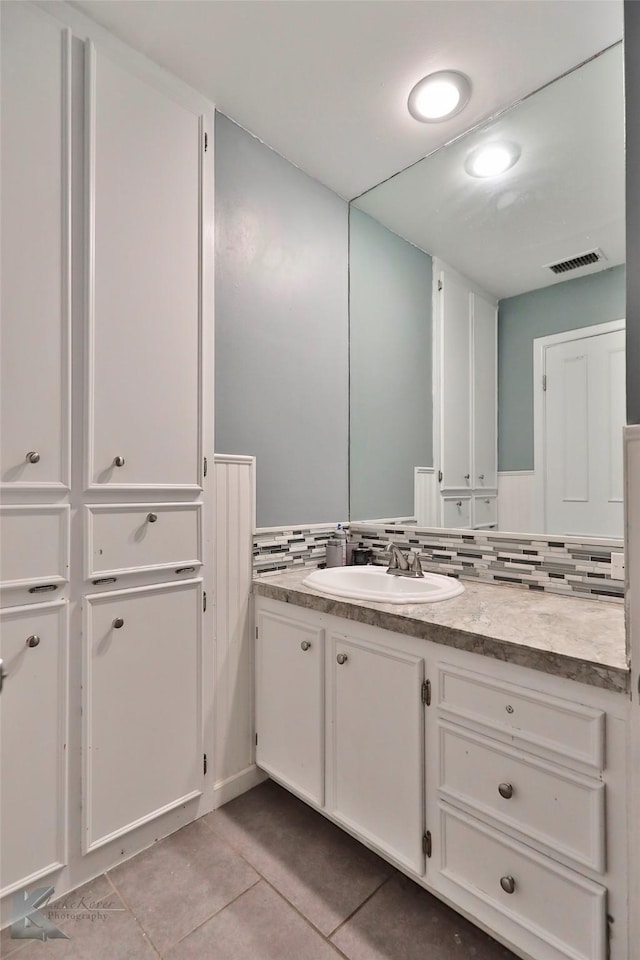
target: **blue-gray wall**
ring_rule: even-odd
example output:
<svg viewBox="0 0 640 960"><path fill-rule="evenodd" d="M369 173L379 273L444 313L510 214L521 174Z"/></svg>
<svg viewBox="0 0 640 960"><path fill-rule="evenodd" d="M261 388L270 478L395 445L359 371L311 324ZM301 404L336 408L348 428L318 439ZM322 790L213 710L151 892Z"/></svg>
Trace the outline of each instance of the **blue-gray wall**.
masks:
<svg viewBox="0 0 640 960"><path fill-rule="evenodd" d="M257 524L262 526L343 520L348 517L348 204L222 115L217 112L215 151L216 304L215 373L215 452L257 456Z"/></svg>
<svg viewBox="0 0 640 960"><path fill-rule="evenodd" d="M351 352L350 421L350 519L367 519L414 515L414 467L433 465L432 440L432 262L430 257L399 237L359 210L352 207L350 217L350 348Z"/></svg>
<svg viewBox="0 0 640 960"><path fill-rule="evenodd" d="M626 150L626 208L627 222L626 239L628 271L627 277L626 376L627 406L627 419L629 423L640 423L640 271L635 269L640 263L640 30L640 4L627 0L624 4L625 62Z"/></svg>
<svg viewBox="0 0 640 960"><path fill-rule="evenodd" d="M532 470L534 466L533 379L533 339L626 317L625 267L619 266L601 272L516 296L500 301L498 316L498 469L504 471Z"/></svg>

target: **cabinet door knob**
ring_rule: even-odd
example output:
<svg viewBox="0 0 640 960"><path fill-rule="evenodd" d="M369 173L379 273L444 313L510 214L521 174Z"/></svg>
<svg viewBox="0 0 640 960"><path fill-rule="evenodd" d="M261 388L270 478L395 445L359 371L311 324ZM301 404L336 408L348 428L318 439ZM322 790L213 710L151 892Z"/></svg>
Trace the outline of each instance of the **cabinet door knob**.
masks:
<svg viewBox="0 0 640 960"><path fill-rule="evenodd" d="M300 645L302 650L305 651L309 650L311 648L311 644L309 641L305 640L303 641L302 641Z"/></svg>
<svg viewBox="0 0 640 960"><path fill-rule="evenodd" d="M154 523L158 520L158 516L156 513L150 512L147 516L146 520L150 523Z"/></svg>
<svg viewBox="0 0 640 960"><path fill-rule="evenodd" d="M40 458L40 454L34 451L31 451L26 454L26 459L29 463L34 464L39 462Z"/></svg>
<svg viewBox="0 0 640 960"><path fill-rule="evenodd" d="M498 791L501 797L505 799L511 799L513 795L513 788L511 784L507 783L500 783L498 787Z"/></svg>
<svg viewBox="0 0 640 960"><path fill-rule="evenodd" d="M34 648L38 646L40 642L40 637L36 635L30 635L26 640L26 645L30 648Z"/></svg>
<svg viewBox="0 0 640 960"><path fill-rule="evenodd" d="M8 675L4 668L4 661L0 657L0 693L2 690L4 681Z"/></svg>
<svg viewBox="0 0 640 960"><path fill-rule="evenodd" d="M464 479L468 481L470 478L470 474L468 473L464 475Z"/></svg>
<svg viewBox="0 0 640 960"><path fill-rule="evenodd" d="M459 508L463 507L462 506L462 502L463 501L459 500L456 502L456 506Z"/></svg>
<svg viewBox="0 0 640 960"><path fill-rule="evenodd" d="M490 499L486 499L485 502L488 505L490 505L491 501Z"/></svg>
<svg viewBox="0 0 640 960"><path fill-rule="evenodd" d="M112 624L114 629L118 629L122 628L124 624L124 619L121 617L117 617L119 618L114 619Z"/></svg>
<svg viewBox="0 0 640 960"><path fill-rule="evenodd" d="M342 653L337 655L336 659L338 664L342 665L347 662L348 658L349 657L345 654Z"/></svg>
<svg viewBox="0 0 640 960"><path fill-rule="evenodd" d="M484 474L480 474L479 477L480 480L484 480L485 479L485 475Z"/></svg>
<svg viewBox="0 0 640 960"><path fill-rule="evenodd" d="M504 876L500 878L500 885L503 891L509 894L513 894L516 886L514 878L511 876Z"/></svg>
<svg viewBox="0 0 640 960"><path fill-rule="evenodd" d="M119 455L115 457L114 456L113 465L117 467L122 467L125 463L125 458Z"/></svg>

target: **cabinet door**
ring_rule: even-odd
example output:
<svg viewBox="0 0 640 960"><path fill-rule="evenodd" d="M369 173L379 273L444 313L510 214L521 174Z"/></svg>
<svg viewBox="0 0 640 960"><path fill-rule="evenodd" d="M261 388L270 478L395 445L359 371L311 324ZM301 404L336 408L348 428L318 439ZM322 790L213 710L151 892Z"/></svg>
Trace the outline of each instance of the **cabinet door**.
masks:
<svg viewBox="0 0 640 960"><path fill-rule="evenodd" d="M87 67L89 206L88 359L88 397L87 480L89 487L193 488L200 484L200 282L201 236L200 182L201 118L87 45Z"/></svg>
<svg viewBox="0 0 640 960"><path fill-rule="evenodd" d="M112 592L86 597L84 615L85 660L84 665L84 851L91 850L200 795L203 778L201 695L201 641L202 597L201 580L190 580L182 583Z"/></svg>
<svg viewBox="0 0 640 960"><path fill-rule="evenodd" d="M473 303L473 446L474 450L473 463L473 487L495 488L497 484L497 317L495 304L474 293L472 297Z"/></svg>
<svg viewBox="0 0 640 960"><path fill-rule="evenodd" d="M443 275L441 295L441 445L442 484L446 488L466 488L471 486L471 410L471 344L470 291L455 275L447 272Z"/></svg>
<svg viewBox="0 0 640 960"><path fill-rule="evenodd" d="M0 404L3 412L0 453L2 485L25 490L69 486L68 424L69 420L69 230L70 200L69 104L70 34L60 25L28 4L2 3L1 89L2 93L1 163L2 173L1 224L2 267L1 304Z"/></svg>
<svg viewBox="0 0 640 960"><path fill-rule="evenodd" d="M421 695L425 661L414 656L340 635L332 635L330 665L332 703L332 779L334 808L332 812L338 821L353 829L415 873L421 875L425 872L422 840L424 832L424 710Z"/></svg>
<svg viewBox="0 0 640 960"><path fill-rule="evenodd" d="M65 861L65 806L66 788L65 763L67 698L66 693L67 610L66 601L4 610L1 616L0 649L5 676L0 697L0 818L2 825L0 836L0 871L2 895L21 888L63 865Z"/></svg>
<svg viewBox="0 0 640 960"><path fill-rule="evenodd" d="M324 629L258 609L257 618L256 677L256 726L257 734L256 763L277 779L317 805L324 805Z"/></svg>

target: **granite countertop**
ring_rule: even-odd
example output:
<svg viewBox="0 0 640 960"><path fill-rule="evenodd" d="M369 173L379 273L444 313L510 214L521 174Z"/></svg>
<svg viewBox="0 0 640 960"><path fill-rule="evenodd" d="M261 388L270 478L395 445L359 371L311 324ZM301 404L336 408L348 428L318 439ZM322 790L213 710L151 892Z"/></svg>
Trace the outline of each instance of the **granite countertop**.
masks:
<svg viewBox="0 0 640 960"><path fill-rule="evenodd" d="M253 582L254 594L385 629L510 662L588 684L621 692L628 692L629 674L625 649L624 605L530 591L504 584L496 585L464 580L465 592L452 599L433 603L400 605L331 598L301 584L312 570L305 569L256 578Z"/></svg>

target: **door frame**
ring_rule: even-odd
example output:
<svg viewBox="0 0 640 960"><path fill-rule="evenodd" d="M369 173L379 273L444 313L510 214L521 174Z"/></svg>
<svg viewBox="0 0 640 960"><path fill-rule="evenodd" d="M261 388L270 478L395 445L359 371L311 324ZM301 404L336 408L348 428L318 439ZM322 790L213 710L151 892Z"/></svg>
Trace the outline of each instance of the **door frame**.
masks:
<svg viewBox="0 0 640 960"><path fill-rule="evenodd" d="M534 500L533 508L534 532L545 533L545 453L546 431L544 386L543 385L546 372L546 350L561 343L598 336L622 330L626 328L626 319L622 318L595 325L577 328L533 339L533 402L534 424Z"/></svg>

